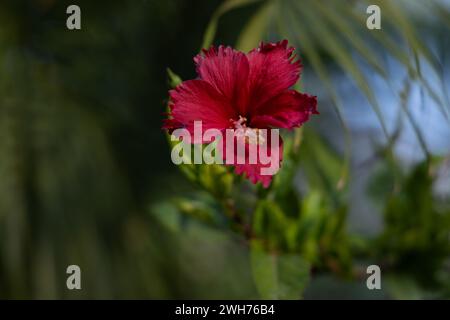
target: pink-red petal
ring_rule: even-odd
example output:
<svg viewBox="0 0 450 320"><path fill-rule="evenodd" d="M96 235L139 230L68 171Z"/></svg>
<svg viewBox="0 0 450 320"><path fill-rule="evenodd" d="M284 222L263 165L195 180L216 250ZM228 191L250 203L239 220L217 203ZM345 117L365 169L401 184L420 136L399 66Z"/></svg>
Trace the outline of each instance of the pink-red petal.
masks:
<svg viewBox="0 0 450 320"><path fill-rule="evenodd" d="M249 64L246 55L229 47L219 46L218 48L212 47L208 50L205 50L194 58L197 65L197 72L200 78L210 84L219 92L229 100L239 114L243 114L247 105L247 94L246 89L249 70Z"/></svg>
<svg viewBox="0 0 450 320"><path fill-rule="evenodd" d="M287 90L297 82L300 76L301 68L301 64L299 60L295 60L294 48L288 46L288 40L275 43L262 43L258 48L253 50L247 54L250 68L248 79L249 101L250 115L259 107L272 98L277 96L284 91Z"/></svg>
<svg viewBox="0 0 450 320"><path fill-rule="evenodd" d="M272 142L272 134L271 130L267 130L267 134L265 138L266 143L255 145L251 148L249 143L241 139L234 138L234 145L231 150L232 151L227 152L228 145L226 136L224 135L222 156L226 165L229 160L235 168L235 173L245 176L248 179L255 184L259 182L266 188L270 185L273 177L281 166L281 162L283 157L283 142L281 136L278 134L274 144ZM238 145L241 145L244 144L245 152L244 156L238 154ZM276 169L270 174L263 174L264 167L266 170L271 167ZM270 163L264 163L261 157L262 154L270 158ZM250 152L257 152L255 156L256 162L252 162L250 159ZM274 157L277 152L278 157ZM228 159L231 155L232 159Z"/></svg>
<svg viewBox="0 0 450 320"><path fill-rule="evenodd" d="M250 125L251 127L262 128L274 127L275 128L284 128L291 129L299 126L308 121L311 114L318 114L317 109L317 97L300 93L294 90L288 90L275 97L268 101L262 106L256 110L257 114L253 116Z"/></svg>
<svg viewBox="0 0 450 320"><path fill-rule="evenodd" d="M228 127L230 123L230 119L235 116L233 108L222 94L218 92L212 85L205 81L201 80L189 80L184 82L174 89L170 91L170 100L169 104L170 110L170 118L166 121L166 125L179 125L193 132L194 126L194 121L202 121L203 130L214 128L222 129Z"/></svg>

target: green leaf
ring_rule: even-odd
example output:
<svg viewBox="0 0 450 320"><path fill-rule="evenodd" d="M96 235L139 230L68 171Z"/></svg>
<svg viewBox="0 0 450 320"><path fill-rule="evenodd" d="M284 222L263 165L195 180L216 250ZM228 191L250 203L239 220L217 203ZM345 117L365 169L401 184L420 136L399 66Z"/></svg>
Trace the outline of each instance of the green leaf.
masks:
<svg viewBox="0 0 450 320"><path fill-rule="evenodd" d="M285 213L288 217L295 217L298 215L300 203L300 199L294 185L294 181L298 168L298 164L294 158L296 156L293 149L292 151L293 139L290 137L284 141L284 149L283 164L280 170L274 178L271 188L275 201Z"/></svg>
<svg viewBox="0 0 450 320"><path fill-rule="evenodd" d="M437 271L444 266L450 251L448 236L450 213L446 207L439 207L439 203L433 194L434 179L430 172L429 162L424 162L415 166L412 171L403 178L387 200L384 215L385 229L378 239L376 250L378 257L396 268L400 272L412 276L420 283L430 285L438 284Z"/></svg>
<svg viewBox="0 0 450 320"><path fill-rule="evenodd" d="M183 159L184 159L182 163L178 165L178 167L183 174L191 181L194 182L197 180L198 173L197 166L192 163L188 163L193 161L192 160L188 155L183 152L183 156L182 154ZM166 137L170 146L171 150L177 145L181 143L186 143L177 139L173 140L172 141L172 137L173 136L168 133L166 133ZM193 154L192 145L188 145L188 148L191 148L191 155Z"/></svg>
<svg viewBox="0 0 450 320"><path fill-rule="evenodd" d="M279 255L268 253L264 250L264 247L258 239L251 242L251 260L252 274L258 291L262 299L300 299L309 280L310 274L310 265L300 255L289 254Z"/></svg>
<svg viewBox="0 0 450 320"><path fill-rule="evenodd" d="M206 189L219 199L223 199L229 196L232 190L234 178L234 175L228 171L225 165L215 164L203 164L198 166L198 177L199 181L205 189Z"/></svg>
<svg viewBox="0 0 450 320"><path fill-rule="evenodd" d="M182 79L169 68L167 68L167 72L169 81L169 85L171 88L175 88L176 87L180 84L182 83Z"/></svg>
<svg viewBox="0 0 450 320"><path fill-rule="evenodd" d="M186 199L181 198L177 199L173 199L177 206L177 209L183 214L192 218L203 222L207 224L214 224L214 220L215 218L211 208L203 201L198 201L191 199Z"/></svg>
<svg viewBox="0 0 450 320"><path fill-rule="evenodd" d="M276 203L266 200L261 200L258 204L253 216L253 229L256 235L264 239L266 243L266 247L270 250L290 250L294 249L295 243L295 236L292 236L293 232L295 234L296 230L291 230L296 227L295 223L291 218L290 220Z"/></svg>
<svg viewBox="0 0 450 320"><path fill-rule="evenodd" d="M303 201L300 215L297 222L297 230L296 237L297 245L303 256L306 259L316 267L328 270L331 268L333 271L342 275L349 275L351 263L351 256L349 248L349 241L346 230L346 219L347 209L346 205L335 207L332 203L332 199L325 193L323 193L318 190L311 190L305 197Z"/></svg>
<svg viewBox="0 0 450 320"><path fill-rule="evenodd" d="M300 162L302 165L311 187L318 188L325 192L326 192L334 196L336 201L346 194L342 190L342 175L343 159L334 151L332 147L325 142L319 135L310 130L304 130L305 137L300 149Z"/></svg>

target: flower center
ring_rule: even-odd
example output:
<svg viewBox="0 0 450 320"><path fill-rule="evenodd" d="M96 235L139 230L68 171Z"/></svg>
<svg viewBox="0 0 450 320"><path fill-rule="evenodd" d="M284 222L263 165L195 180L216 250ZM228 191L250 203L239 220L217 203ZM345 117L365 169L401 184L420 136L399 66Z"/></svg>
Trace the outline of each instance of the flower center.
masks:
<svg viewBox="0 0 450 320"><path fill-rule="evenodd" d="M235 131L235 136L238 137L244 137L246 143L251 144L257 144L262 145L265 141L265 140L260 131L258 128L253 128L247 127L247 120L246 118L239 115L239 119L237 121L232 119L230 119L234 127Z"/></svg>

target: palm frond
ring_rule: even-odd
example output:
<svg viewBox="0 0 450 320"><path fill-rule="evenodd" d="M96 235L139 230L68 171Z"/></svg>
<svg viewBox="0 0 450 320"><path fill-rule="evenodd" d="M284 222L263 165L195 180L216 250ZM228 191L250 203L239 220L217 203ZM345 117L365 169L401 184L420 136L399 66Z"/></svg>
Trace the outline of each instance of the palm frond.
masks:
<svg viewBox="0 0 450 320"><path fill-rule="evenodd" d="M420 86L434 102L445 119L449 120L450 104L444 81L443 62L430 47L428 39L419 32L416 17L411 14L412 9L418 12L425 12L434 17L439 25L449 27L449 7L438 0L424 1L413 1L395 0L391 1L369 0L350 1L332 0L324 2L312 0L265 0L257 9L244 28L237 41L237 48L245 51L256 46L260 40L275 40L281 38L287 38L298 47L327 91L343 128L346 139L346 158L350 157L350 137L349 130L343 115L344 106L329 67L330 63L336 63L344 74L348 75L367 100L375 113L383 133L389 139L390 132L376 94L369 81L369 75L376 74L389 84L391 75L386 64L386 56L396 61L407 73L411 82ZM429 152L423 136L405 104L405 90L399 89L396 93L399 110L404 113L414 130L425 155ZM366 26L366 8L372 4L376 4L381 8L382 30L369 30ZM425 65L441 83L438 87L423 72ZM220 8L211 21L216 28L220 15L225 11ZM221 7L231 7L237 1L225 1ZM210 40L214 37L210 28L208 35Z"/></svg>

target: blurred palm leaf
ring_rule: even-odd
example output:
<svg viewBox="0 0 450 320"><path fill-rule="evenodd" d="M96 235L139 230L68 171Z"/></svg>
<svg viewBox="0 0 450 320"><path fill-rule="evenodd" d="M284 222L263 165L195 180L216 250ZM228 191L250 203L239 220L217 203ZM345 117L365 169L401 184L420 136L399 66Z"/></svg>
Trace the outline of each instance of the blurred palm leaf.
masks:
<svg viewBox="0 0 450 320"><path fill-rule="evenodd" d="M262 0L227 0L222 3L216 10L213 15L204 34L203 42L202 44L202 48L206 48L210 46L214 39L217 29L219 20L221 16L231 10Z"/></svg>
<svg viewBox="0 0 450 320"><path fill-rule="evenodd" d="M261 2L260 6L249 20L237 40L237 48L246 51L257 46L261 40L277 40L285 37L300 50L328 93L344 129L346 140L346 166L349 162L351 138L342 111L344 107L329 67L331 61L336 63L345 75L349 75L358 89L362 92L372 107L378 119L380 126L386 137L390 135L384 116L375 93L366 76L376 74L386 81L390 81L389 69L385 63L387 57L394 59L406 70L410 80L422 86L438 106L443 116L447 119L450 108L443 78L442 62L429 47L428 39L420 35L413 12L426 12L435 19L435 23L449 27L449 7L437 0L427 1L413 1L397 0L393 1L367 0L354 1L330 0L325 3L313 0L267 0ZM366 8L373 3L381 7L382 30L369 30L366 26ZM440 81L442 90L437 90L423 74L424 63L430 67L434 74ZM414 129L425 154L427 154L427 148L416 125L412 123ZM227 11L219 8L210 24L216 27L218 18ZM400 90L397 94L400 107L405 99ZM401 108L410 122L412 119L407 108ZM203 46L209 46L213 38L210 34ZM226 5L227 1L221 7L233 8ZM345 168L342 177L347 174Z"/></svg>

